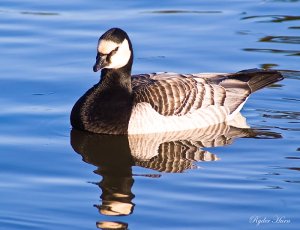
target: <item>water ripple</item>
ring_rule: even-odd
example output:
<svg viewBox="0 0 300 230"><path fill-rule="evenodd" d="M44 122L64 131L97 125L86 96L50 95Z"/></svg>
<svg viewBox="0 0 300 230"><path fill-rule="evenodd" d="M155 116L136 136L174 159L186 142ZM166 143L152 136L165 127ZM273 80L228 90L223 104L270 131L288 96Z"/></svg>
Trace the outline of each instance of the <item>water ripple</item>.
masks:
<svg viewBox="0 0 300 230"><path fill-rule="evenodd" d="M252 52L269 53L282 54L286 54L288 56L300 56L300 50L286 50L278 49L262 48L243 48L244 51Z"/></svg>
<svg viewBox="0 0 300 230"><path fill-rule="evenodd" d="M152 11L145 11L141 13L159 14L218 14L223 12L221 11L206 11L190 10L156 10Z"/></svg>
<svg viewBox="0 0 300 230"><path fill-rule="evenodd" d="M282 15L259 15L257 16L247 16L240 19L244 20L255 19L260 19L256 22L272 22L279 23L283 22L292 21L300 20L300 16L296 16ZM261 19L267 19L265 20L259 20Z"/></svg>
<svg viewBox="0 0 300 230"><path fill-rule="evenodd" d="M296 44L300 44L300 36L266 36L262 38L258 41L262 42L266 42L279 43Z"/></svg>

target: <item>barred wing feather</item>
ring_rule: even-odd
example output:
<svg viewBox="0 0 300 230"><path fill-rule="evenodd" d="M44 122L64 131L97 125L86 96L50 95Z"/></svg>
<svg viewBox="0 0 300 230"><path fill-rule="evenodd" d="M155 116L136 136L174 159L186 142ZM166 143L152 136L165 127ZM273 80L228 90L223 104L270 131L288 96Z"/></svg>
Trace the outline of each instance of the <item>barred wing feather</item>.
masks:
<svg viewBox="0 0 300 230"><path fill-rule="evenodd" d="M147 102L160 114L166 116L170 116L174 115L181 116L212 105L223 106L229 109L230 114L238 112L245 101L246 101L250 94L268 85L283 79L282 75L278 71L254 69L250 69L231 74L225 73L205 73L191 74L163 73L159 73L136 75L132 76L132 84L134 95L134 103Z"/></svg>
<svg viewBox="0 0 300 230"><path fill-rule="evenodd" d="M135 104L143 102L149 103L156 111L162 115L167 116L177 115L178 116L184 115L192 112L200 108L205 108L211 105L224 105L225 98L226 94L225 90L222 86L208 83L206 79L204 78L192 75L184 75L168 73L163 73L159 74L149 74L133 76L132 81L134 96L134 102Z"/></svg>

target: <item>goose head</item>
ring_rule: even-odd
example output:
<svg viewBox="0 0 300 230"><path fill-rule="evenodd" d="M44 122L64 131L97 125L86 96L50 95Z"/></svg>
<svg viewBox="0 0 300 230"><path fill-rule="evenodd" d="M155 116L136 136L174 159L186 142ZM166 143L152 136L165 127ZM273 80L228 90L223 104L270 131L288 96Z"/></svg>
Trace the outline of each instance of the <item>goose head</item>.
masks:
<svg viewBox="0 0 300 230"><path fill-rule="evenodd" d="M121 29L117 28L112 28L105 32L99 39L97 47L97 51L96 62L93 67L93 71L96 72L103 69L119 69L123 67L127 67L127 69L131 70L133 58L133 51L131 42L126 32Z"/></svg>

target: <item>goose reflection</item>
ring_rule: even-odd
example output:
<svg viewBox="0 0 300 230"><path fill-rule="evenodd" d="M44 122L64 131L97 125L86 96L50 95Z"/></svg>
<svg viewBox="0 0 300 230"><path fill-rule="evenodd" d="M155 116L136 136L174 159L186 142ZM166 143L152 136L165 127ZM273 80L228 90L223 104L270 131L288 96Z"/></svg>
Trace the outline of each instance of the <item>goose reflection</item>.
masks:
<svg viewBox="0 0 300 230"><path fill-rule="evenodd" d="M114 136L94 134L72 129L71 133L71 145L76 152L82 155L84 161L97 167L99 167L93 172L103 177L102 181L96 184L101 188L102 192L101 199L103 204L99 205L95 205L99 210L100 213L104 215L128 215L132 213L134 206L132 202L134 196L131 190L134 180L132 174L132 167L134 164L134 160L129 149L128 140L126 136Z"/></svg>
<svg viewBox="0 0 300 230"><path fill-rule="evenodd" d="M186 131L167 133L142 135L116 136L94 134L76 130L71 130L71 144L74 150L82 156L84 162L94 165L98 168L94 172L102 177L101 182L96 183L102 191L101 199L102 203L96 206L101 214L113 216L128 215L132 213L134 209L134 203L132 202L134 195L131 190L134 183L134 175L132 171L132 166L139 166L160 172L171 173L180 173L186 170L196 168L196 162L207 161L215 161L220 159L214 154L202 149L206 147L224 146L232 143L234 139L241 137L256 137L261 134L265 138L269 136L278 138L277 134L266 132L260 132L247 128L243 117L239 118L244 122L241 129L227 124L220 124L203 129L199 129ZM159 173L139 175L139 176L160 177ZM100 222L99 227L107 224Z"/></svg>

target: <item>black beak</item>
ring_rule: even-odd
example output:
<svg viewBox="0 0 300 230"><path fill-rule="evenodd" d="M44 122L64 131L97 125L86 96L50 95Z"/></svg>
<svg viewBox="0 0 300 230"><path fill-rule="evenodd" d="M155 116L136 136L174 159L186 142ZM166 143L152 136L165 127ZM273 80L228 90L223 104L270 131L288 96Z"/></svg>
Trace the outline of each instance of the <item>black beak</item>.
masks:
<svg viewBox="0 0 300 230"><path fill-rule="evenodd" d="M107 55L100 55L98 54L96 58L96 61L93 67L93 71L96 72L100 70L101 69L105 68L105 65L106 67L108 63L107 63L106 59Z"/></svg>

